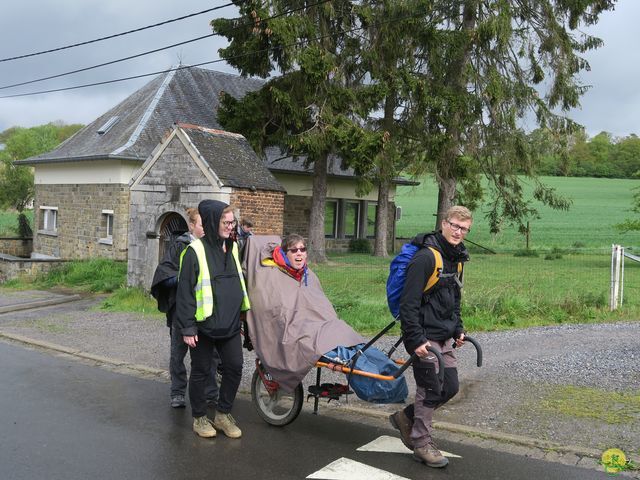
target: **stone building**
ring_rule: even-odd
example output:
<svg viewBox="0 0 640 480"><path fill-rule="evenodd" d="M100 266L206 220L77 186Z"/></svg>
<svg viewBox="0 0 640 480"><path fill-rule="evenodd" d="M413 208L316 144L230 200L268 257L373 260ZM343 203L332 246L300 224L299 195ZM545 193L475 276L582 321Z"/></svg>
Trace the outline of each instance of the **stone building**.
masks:
<svg viewBox="0 0 640 480"><path fill-rule="evenodd" d="M186 228L184 207L195 206L203 198L218 198L232 203L241 215L252 219L256 233L274 234L299 233L307 236L312 192L312 173L299 159L281 158L278 148L268 152L265 159L260 159L241 136L223 132L216 115L221 91L238 98L262 86L262 81L193 67L180 67L157 77L50 152L15 163L34 166L35 184L33 258L80 259L94 257L106 257L129 262L129 284L149 286L149 273L155 267L166 243L177 233ZM372 238L374 234L377 189L362 198L356 194L356 180L352 172L340 169L338 158L329 163L325 233L328 249L344 249L351 238ZM395 184L391 191L391 213L395 212ZM395 216L388 234L392 240L395 232ZM185 177L183 169L189 169L195 177ZM413 184L399 179L397 184Z"/></svg>
<svg viewBox="0 0 640 480"><path fill-rule="evenodd" d="M174 234L186 231L187 226L182 216L175 212L183 212L188 206L196 206L204 198L217 199L234 206L241 217L256 219L255 232L259 234L279 233L283 231L284 189L269 171L242 135L185 124L177 124L170 131L137 173L133 176L130 187L128 242L128 280L130 284L149 286L158 258L162 257L163 250Z"/></svg>

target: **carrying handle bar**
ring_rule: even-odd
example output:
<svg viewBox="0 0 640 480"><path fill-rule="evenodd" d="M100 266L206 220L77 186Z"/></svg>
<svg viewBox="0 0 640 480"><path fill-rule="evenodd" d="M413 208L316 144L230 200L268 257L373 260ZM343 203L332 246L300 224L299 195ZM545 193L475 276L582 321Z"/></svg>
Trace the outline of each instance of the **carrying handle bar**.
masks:
<svg viewBox="0 0 640 480"><path fill-rule="evenodd" d="M467 341L471 343L475 347L477 356L477 367L481 367L483 362L483 356L482 349L479 343L473 338L469 336L465 335L464 339L465 343ZM452 346L454 348L456 348L456 342L454 339Z"/></svg>

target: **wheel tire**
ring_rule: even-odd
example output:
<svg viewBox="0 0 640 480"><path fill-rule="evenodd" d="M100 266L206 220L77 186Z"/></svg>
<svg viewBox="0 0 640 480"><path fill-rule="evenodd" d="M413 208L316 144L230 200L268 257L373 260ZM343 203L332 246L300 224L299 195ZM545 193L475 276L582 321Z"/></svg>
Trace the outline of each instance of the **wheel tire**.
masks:
<svg viewBox="0 0 640 480"><path fill-rule="evenodd" d="M258 369L256 369L252 377L251 388L252 401L261 418L269 424L276 426L283 426L287 425L295 420L301 411L303 402L303 388L301 384L296 387L292 393L286 393L281 390L277 390L274 394L269 394L259 374Z"/></svg>

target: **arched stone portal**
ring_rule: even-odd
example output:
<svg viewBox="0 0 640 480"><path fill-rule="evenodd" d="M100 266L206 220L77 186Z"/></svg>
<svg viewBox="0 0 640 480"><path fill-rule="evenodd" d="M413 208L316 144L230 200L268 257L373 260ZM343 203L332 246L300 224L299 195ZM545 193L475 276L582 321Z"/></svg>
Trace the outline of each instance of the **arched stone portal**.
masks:
<svg viewBox="0 0 640 480"><path fill-rule="evenodd" d="M162 260L164 253L171 243L179 236L188 231L188 225L184 218L179 214L175 212L170 212L165 215L160 224L159 235L158 262Z"/></svg>

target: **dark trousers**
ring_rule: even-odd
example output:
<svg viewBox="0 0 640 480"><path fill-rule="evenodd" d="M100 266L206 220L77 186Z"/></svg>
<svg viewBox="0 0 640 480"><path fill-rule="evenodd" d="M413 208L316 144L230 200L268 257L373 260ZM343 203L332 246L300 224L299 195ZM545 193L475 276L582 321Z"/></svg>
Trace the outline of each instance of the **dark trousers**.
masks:
<svg viewBox="0 0 640 480"><path fill-rule="evenodd" d="M191 372L189 380L189 392L190 402L193 418L206 415L207 405L207 400L205 391L207 380L212 368L212 362L213 350L217 350L222 364L222 377L218 397L217 412L230 413L242 376L243 357L241 335L239 333L233 337L226 339L213 339L202 334L198 334L198 341L195 348L190 348L191 366Z"/></svg>
<svg viewBox="0 0 640 480"><path fill-rule="evenodd" d="M180 395L185 395L187 384L187 374L184 360L189 347L184 341L179 329L170 328L170 333L171 339L169 369L171 382L171 396ZM211 370L207 380L205 391L207 402L215 405L217 402L219 388L218 388L216 371L219 363L219 357L216 349L214 348L213 353Z"/></svg>

